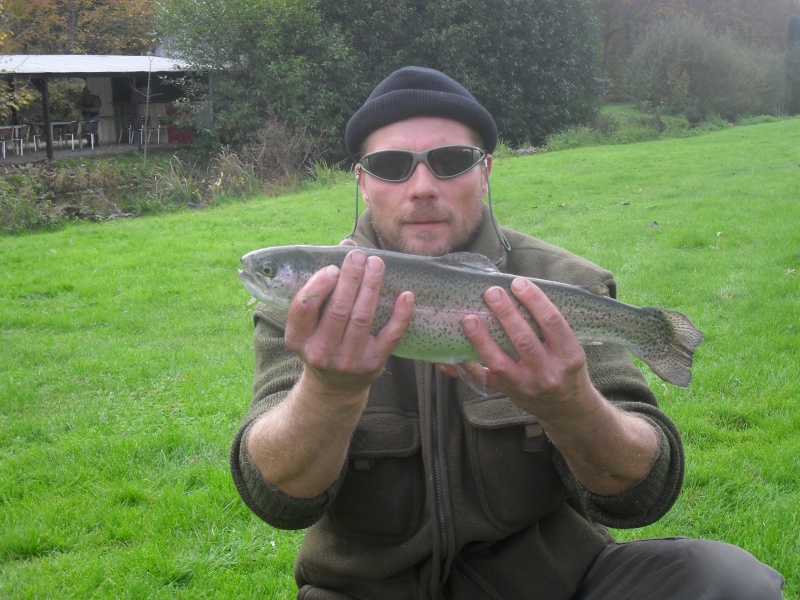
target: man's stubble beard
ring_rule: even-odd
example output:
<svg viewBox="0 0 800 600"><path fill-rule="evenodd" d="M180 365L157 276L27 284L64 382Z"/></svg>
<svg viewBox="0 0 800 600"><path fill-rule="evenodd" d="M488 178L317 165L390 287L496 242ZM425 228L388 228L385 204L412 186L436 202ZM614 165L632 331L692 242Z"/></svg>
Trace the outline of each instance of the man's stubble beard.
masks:
<svg viewBox="0 0 800 600"><path fill-rule="evenodd" d="M444 246L425 248L425 252L420 252L415 248L415 244L409 242L401 236L396 243L388 241L376 225L374 218L370 214L370 220L372 228L376 235L380 247L387 250L409 254L425 256L440 256L451 253L465 250L476 236L481 227L484 217L483 209L479 213L477 221L471 231L461 232L455 232L455 235ZM422 233L415 238L418 240L424 240L427 235L435 235Z"/></svg>

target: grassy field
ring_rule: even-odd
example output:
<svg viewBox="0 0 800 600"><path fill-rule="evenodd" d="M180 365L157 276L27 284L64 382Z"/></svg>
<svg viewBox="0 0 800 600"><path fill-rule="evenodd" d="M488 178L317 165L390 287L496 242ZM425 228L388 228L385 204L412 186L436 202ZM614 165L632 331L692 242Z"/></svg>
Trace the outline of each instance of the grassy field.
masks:
<svg viewBox="0 0 800 600"><path fill-rule="evenodd" d="M248 512L235 493L227 467L228 445L250 399L252 302L234 274L241 254L258 247L299 243L336 244L352 227L353 183L207 210L101 224L78 224L55 232L0 238L0 598L291 598L295 592L290 566L302 533L272 530ZM732 128L694 138L556 152L496 161L492 192L500 222L557 243L615 271L621 300L685 311L708 336L696 355L693 384L687 391L667 386L646 372L664 407L684 433L688 460L685 490L673 510L659 523L644 529L614 532L622 539L667 535L705 537L737 543L780 570L787 578L785 599L800 600L800 276L800 119Z"/></svg>

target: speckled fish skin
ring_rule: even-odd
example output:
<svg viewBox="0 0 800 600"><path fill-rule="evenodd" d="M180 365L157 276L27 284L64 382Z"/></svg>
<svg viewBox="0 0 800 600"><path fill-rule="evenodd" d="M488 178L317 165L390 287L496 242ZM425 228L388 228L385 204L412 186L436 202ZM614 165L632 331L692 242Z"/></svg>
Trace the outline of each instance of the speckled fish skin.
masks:
<svg viewBox="0 0 800 600"><path fill-rule="evenodd" d="M438 257L425 257L367 248L357 248L368 255L380 256L386 266L381 296L372 330L375 334L388 322L397 298L404 291L413 291L416 301L414 315L402 340L394 352L399 357L451 364L481 359L463 331L461 323L467 314L479 315L488 326L493 337L504 350L513 356L515 352L507 335L482 297L490 286L504 287L514 300L509 288L516 276L500 273L488 259L478 254L459 253ZM561 312L582 344L619 343L640 358L664 381L682 387L690 385L693 351L705 337L684 314L653 307L637 307L623 303L589 289L560 283L528 278L541 289ZM255 250L241 258L243 269L238 271L242 283L255 298L286 313L293 297L315 272L329 265L341 266L347 254L356 249L351 246L285 246ZM516 303L537 332L538 328L528 311Z"/></svg>

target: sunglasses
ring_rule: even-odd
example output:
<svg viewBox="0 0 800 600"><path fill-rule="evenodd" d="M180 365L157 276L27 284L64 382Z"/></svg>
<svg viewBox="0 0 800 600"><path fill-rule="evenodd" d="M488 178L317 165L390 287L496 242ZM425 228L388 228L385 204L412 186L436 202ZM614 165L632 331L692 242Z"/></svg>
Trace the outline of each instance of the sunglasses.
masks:
<svg viewBox="0 0 800 600"><path fill-rule="evenodd" d="M372 176L387 182L403 182L410 178L419 162L425 164L432 174L441 179L446 179L458 176L470 170L480 163L486 155L485 151L477 147L457 145L432 148L421 152L416 152L404 150L380 150L363 156L360 162L361 168Z"/></svg>

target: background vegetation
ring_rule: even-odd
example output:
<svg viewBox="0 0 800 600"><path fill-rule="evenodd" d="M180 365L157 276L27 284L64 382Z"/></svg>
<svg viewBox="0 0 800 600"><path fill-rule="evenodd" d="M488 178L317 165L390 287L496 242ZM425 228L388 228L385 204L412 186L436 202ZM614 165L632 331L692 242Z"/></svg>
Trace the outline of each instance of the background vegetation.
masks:
<svg viewBox="0 0 800 600"><path fill-rule="evenodd" d="M631 56L628 67L628 82L631 98L649 106L654 113L684 114L693 126L715 114L731 121L745 115L782 114L788 103L788 80L784 57L765 50L741 46L729 35L712 33L701 23L679 18L660 22L649 29Z"/></svg>
<svg viewBox="0 0 800 600"><path fill-rule="evenodd" d="M72 220L108 220L169 212L186 208L197 209L249 198L258 194L276 195L303 188L352 179L352 170L309 159L315 148L305 135L292 132L277 120L273 120L239 151L223 148L212 154L192 149L170 150L151 147L147 165L136 150L110 157L91 156L79 159L6 165L0 164L0 235L42 229L55 229ZM496 157L532 154L590 146L627 144L635 142L691 137L733 126L730 122L714 116L693 127L684 115L675 116L640 110L635 104L603 106L591 124L574 126L547 137L544 147L524 146L516 150L501 141L495 153ZM778 121L775 117L764 116L737 119L739 125Z"/></svg>
<svg viewBox="0 0 800 600"><path fill-rule="evenodd" d="M392 69L412 62L443 68L472 89L497 115L504 141L496 156L493 189L500 222L566 247L616 271L623 300L686 311L706 333L688 391L669 387L645 372L687 442L688 472L683 494L667 517L646 529L615 532L624 540L663 534L707 537L739 544L787 576L786 599L800 600L800 485L795 470L800 447L797 368L800 235L797 226L800 121L752 115L800 112L799 0L626 0L393 3L267 0L189 2L165 0L161 14L152 0L118 3L90 0L6 0L0 7L0 53L143 53L168 37L198 66L212 66L219 96L216 126L203 133L211 153L152 156L146 171L137 156L5 171L0 185L0 410L0 598L294 597L291 564L302 533L274 531L256 519L237 498L227 468L227 447L250 398L252 301L234 277L238 257L257 246L299 243L335 243L352 228L352 178L330 166L341 156L341 128L351 109ZM0 85L0 119L15 119L38 95ZM603 88L612 100L636 99L647 105L597 108ZM158 217L97 223L71 222L149 213ZM236 199L300 189L298 193L240 204ZM588 7L596 9L596 31Z"/></svg>
<svg viewBox="0 0 800 600"><path fill-rule="evenodd" d="M0 239L0 598L109 598L294 597L291 564L302 533L269 528L246 509L235 493L227 467L228 446L249 401L252 372L252 301L234 275L240 255L265 245L336 243L351 230L353 182L349 179L332 187L320 185L292 195L221 204L212 209L105 223L77 223L55 230ZM623 301L685 311L708 336L697 352L693 384L686 390L668 386L645 370L664 407L683 432L689 465L683 493L670 514L649 528L615 532L623 540L664 534L706 537L739 544L787 576L786 600L800 600L800 485L795 464L800 453L800 381L797 377L800 232L793 217L799 210L800 119L725 129L691 138L497 158L493 175L494 204L501 223L559 244L615 271Z"/></svg>
<svg viewBox="0 0 800 600"><path fill-rule="evenodd" d="M793 16L800 16L800 2L796 0L590 0L597 10L602 53L603 71L612 84L607 101L623 101L627 99L627 63L647 30L663 21L679 18L703 24L710 34L732 37L738 45L749 48L757 48L781 55L787 50L787 29Z"/></svg>
<svg viewBox="0 0 800 600"><path fill-rule="evenodd" d="M685 114L693 125L715 114L730 119L761 114L796 114L800 109L800 43L796 18L800 13L800 0L493 0L489 2L462 0L341 3L328 0L206 0L138 0L119 4L102 0L7 0L0 8L0 51L7 53L136 53L167 48L178 53L195 69L211 76L215 122L194 137L216 151L222 143L237 151L277 125L304 139L310 165L322 157L332 164L347 158L341 140L345 121L379 80L401 65L416 64L442 69L464 83L495 116L503 140L512 146L541 145L547 137L568 128L591 124L601 101L646 101L653 114ZM21 81L13 90L0 85L0 111L4 119L20 119L39 95ZM75 89L52 87L55 111L68 112L74 105Z"/></svg>

